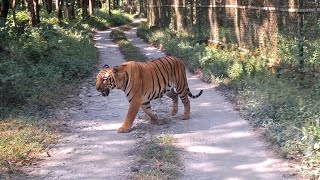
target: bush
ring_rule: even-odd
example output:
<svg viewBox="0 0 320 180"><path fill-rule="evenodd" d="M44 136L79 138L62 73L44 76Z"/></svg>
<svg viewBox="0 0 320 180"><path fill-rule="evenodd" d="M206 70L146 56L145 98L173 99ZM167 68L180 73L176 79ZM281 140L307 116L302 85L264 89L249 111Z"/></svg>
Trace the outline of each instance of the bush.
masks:
<svg viewBox="0 0 320 180"><path fill-rule="evenodd" d="M137 32L137 36L144 40L145 41L149 41L149 35L151 34L151 30L150 29L145 22L142 22L138 27Z"/></svg>
<svg viewBox="0 0 320 180"><path fill-rule="evenodd" d="M127 24L131 22L132 22L133 18L131 15L127 14L122 11L118 10L112 10L112 15L109 15L108 13L108 9L104 8L105 9L96 9L94 15L84 20L82 20L82 23L85 23L92 27L96 30L104 30L108 28L110 26L119 26Z"/></svg>
<svg viewBox="0 0 320 180"><path fill-rule="evenodd" d="M254 56L250 54L241 52L226 48L222 50L209 47L201 42L206 33L194 34L188 35L167 29L159 30L152 30L146 26L141 25L138 30L138 35L157 45L162 44L167 53L182 58L192 70L198 68L202 69L207 78L221 82L226 82L221 84L220 89L224 90L227 97L239 105L241 114L248 119L249 119L252 125L264 128L267 135L271 141L280 147L284 156L289 157L298 157L304 155L305 174L309 177L316 178L320 173L319 165L320 163L320 140L319 136L320 128L319 124L320 110L320 81L317 77L319 64L319 51L316 49L318 41L309 42L305 56L306 70L302 72L296 71L294 67L300 65L296 54L296 40L280 36L277 55L282 58L282 62L287 66L280 67L280 70L274 74L268 70L268 66L269 62L267 58Z"/></svg>
<svg viewBox="0 0 320 180"><path fill-rule="evenodd" d="M112 10L112 15L110 16L108 16L108 22L109 22L111 26L118 26L130 23L131 21L132 23L133 18L132 16L124 13L123 11L119 10L114 10L113 12Z"/></svg>
<svg viewBox="0 0 320 180"><path fill-rule="evenodd" d="M54 104L54 102L43 102L42 93L52 92L52 97L57 89L68 83L73 82L88 75L94 67L96 60L96 51L94 47L92 38L93 36L90 28L83 28L83 24L71 23L68 25L64 24L60 25L47 23L51 20L43 21L43 26L35 28L26 26L21 32L20 27L12 27L8 26L0 28L0 36L5 44L0 46L3 52L0 58L0 69L1 73L0 77L1 111L11 112L3 109L15 107L18 104L23 107L27 104L33 104L29 107L48 105ZM3 112L0 116L6 116Z"/></svg>
<svg viewBox="0 0 320 180"><path fill-rule="evenodd" d="M139 48L135 46L130 42L127 39L123 31L119 29L114 29L111 33L111 35L110 35L114 42L116 42L119 46L120 50L125 57L125 60L130 61L134 60L135 61L139 61L143 62L147 60L147 58L144 54L140 52Z"/></svg>
<svg viewBox="0 0 320 180"><path fill-rule="evenodd" d="M117 43L118 42L122 40L125 40L126 42L127 39L123 31L119 29L115 29L111 32L110 36L113 40L113 41Z"/></svg>
<svg viewBox="0 0 320 180"><path fill-rule="evenodd" d="M58 122L51 112L55 108L61 105L60 102L64 100L68 93L76 91L79 82L90 74L95 66L97 59L96 54L96 50L93 43L93 29L104 29L114 22L118 22L123 19L128 19L126 14L118 14L116 18L120 19L109 23L109 19L113 19L115 16L110 17L102 10L98 10L93 17L83 20L66 20L59 22L55 15L49 16L42 14L41 23L36 27L31 27L27 25L28 19L28 15L26 11L19 11L17 14L17 27L11 27L12 17L9 17L7 23L0 21L0 130L0 180L3 174L12 173L22 165L31 164L34 159L33 155L44 149L49 143L53 143L58 137L55 127Z"/></svg>

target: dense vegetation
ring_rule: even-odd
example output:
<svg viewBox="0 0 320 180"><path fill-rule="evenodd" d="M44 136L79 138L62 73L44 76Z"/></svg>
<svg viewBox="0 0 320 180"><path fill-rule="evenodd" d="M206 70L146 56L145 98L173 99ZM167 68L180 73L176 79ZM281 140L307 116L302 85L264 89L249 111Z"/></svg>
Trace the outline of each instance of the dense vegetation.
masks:
<svg viewBox="0 0 320 180"><path fill-rule="evenodd" d="M50 105L54 105L53 99L57 99L61 94L57 93L62 85L71 83L81 79L90 73L96 62L96 52L93 42L93 33L92 28L96 27L100 29L105 28L110 25L117 25L120 23L127 23L131 19L122 16L120 11L115 11L113 16L109 17L105 12L98 11L96 16L89 19L77 21L68 21L64 23L59 23L55 17L48 17L43 19L41 26L35 28L26 26L24 28L5 25L0 30L1 43L0 46L2 56L0 58L1 84L0 92L2 101L0 106L2 118L11 112L13 107L19 106L19 109L27 104L31 105L37 109ZM25 11L17 14L18 20L22 22L28 17Z"/></svg>
<svg viewBox="0 0 320 180"><path fill-rule="evenodd" d="M59 21L54 15L46 15L43 13L40 24L35 27L28 25L28 15L27 11L18 11L16 20L17 26L13 26L10 15L6 20L1 21L0 26L0 97L1 101L0 108L0 179L2 178L1 172L13 172L20 165L28 164L32 158L32 154L39 152L49 144L53 142L59 137L55 127L57 122L51 112L60 105L62 100L69 94L74 94L77 90L77 83L90 74L95 66L97 59L97 55L93 40L94 30L99 29L105 29L111 26L128 23L132 18L119 10L113 11L111 17L106 9L95 10L95 15L85 19L77 18L70 20Z"/></svg>
<svg viewBox="0 0 320 180"><path fill-rule="evenodd" d="M131 60L137 61L141 61L143 62L147 60L147 57L143 54L140 52L139 48L135 47L126 37L124 32L120 29L114 29L113 31L112 29L111 35L110 35L114 42L118 44L121 52L122 52L125 57L125 60L130 61Z"/></svg>
<svg viewBox="0 0 320 180"><path fill-rule="evenodd" d="M268 138L280 147L282 152L285 157L299 159L300 155L305 156L302 160L305 175L311 178L317 177L320 172L320 82L319 58L316 51L309 53L306 57L304 70L295 66L299 64L297 58L293 40L286 39L281 34L282 41L279 41L278 54L281 58L281 63L274 66L269 66L269 60L254 53L245 53L231 47L224 47L222 48L201 42L203 34L195 33L191 35L186 33L176 32L170 29L164 29L150 28L142 23L138 29L138 35L147 41L157 46L164 48L168 54L182 58L190 69L202 74L205 80L217 82L221 85L217 88L221 88L228 98L238 105L242 115L249 119L253 126L263 128ZM313 46L319 47L320 41L315 41Z"/></svg>

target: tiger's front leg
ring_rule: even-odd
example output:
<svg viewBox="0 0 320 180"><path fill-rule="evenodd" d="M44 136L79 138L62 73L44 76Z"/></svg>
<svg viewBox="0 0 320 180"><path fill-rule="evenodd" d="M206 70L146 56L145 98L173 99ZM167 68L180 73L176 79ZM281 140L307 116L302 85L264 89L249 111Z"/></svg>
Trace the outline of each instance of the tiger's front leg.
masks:
<svg viewBox="0 0 320 180"><path fill-rule="evenodd" d="M151 109L150 101L146 102L145 102L141 104L141 106L145 113L149 116L150 116L151 120L151 124L156 124L158 123L157 119L158 120L157 116Z"/></svg>
<svg viewBox="0 0 320 180"><path fill-rule="evenodd" d="M141 103L142 102L136 101L134 102L130 102L128 112L127 112L125 120L121 127L118 129L118 133L126 133L131 131L131 128L133 124L133 120L134 121L137 114L139 110Z"/></svg>

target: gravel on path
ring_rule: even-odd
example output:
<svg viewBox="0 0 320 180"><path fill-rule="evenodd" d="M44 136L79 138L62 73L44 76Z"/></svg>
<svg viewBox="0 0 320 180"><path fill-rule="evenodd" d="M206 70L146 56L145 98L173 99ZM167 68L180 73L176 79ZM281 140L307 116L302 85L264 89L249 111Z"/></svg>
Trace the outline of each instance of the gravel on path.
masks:
<svg viewBox="0 0 320 180"><path fill-rule="evenodd" d="M187 72L187 76L190 90L195 94L201 89L205 92L197 99L190 99L191 103L191 117L188 121L179 120L168 127L165 131L172 133L178 139L176 145L181 151L184 167L184 171L181 179L186 180L198 180L202 179L219 180L230 179L245 180L252 180L263 179L268 180L291 179L299 179L290 163L276 155L270 148L270 144L263 139L258 133L255 133L246 121L240 117L239 112L234 110L233 106L211 85L201 81L195 76ZM124 33L128 39L144 53L150 59L158 58L165 56L165 53L145 42L136 36L136 27ZM183 113L183 108L180 101L179 111L178 115ZM157 106L152 107L157 113ZM159 107L162 103L156 103Z"/></svg>
<svg viewBox="0 0 320 180"><path fill-rule="evenodd" d="M98 72L95 72L91 78L85 80L81 86L81 91L79 95L75 94L73 98L79 102L78 106L70 108L66 108L62 113L66 114L69 132L66 132L61 140L49 150L46 157L36 165L28 169L31 179L88 179L92 180L97 179L104 179L116 180L128 179L130 175L130 163L132 163L133 157L128 152L132 150L136 142L129 133L125 134L117 133L117 129L121 126L128 107L128 103L123 92L118 90L113 91L108 97L103 97L95 90L95 79ZM123 56L120 52L118 46L114 44L109 37L111 30L97 32L95 35L95 43L99 53L99 70L105 63L112 67L125 62Z"/></svg>
<svg viewBox="0 0 320 180"><path fill-rule="evenodd" d="M241 118L238 112L233 110L232 105L223 98L212 86L201 81L190 73L187 74L190 90L196 94L201 88L205 92L197 99L191 99L191 120L183 121L177 117L182 114L183 109L180 103L178 116L170 117L170 98L163 98L154 102L152 108L163 118L167 118L174 121L162 126L152 125L152 129L171 133L178 139L176 144L180 151L184 168L182 180L202 179L215 180L229 180L233 179L246 180L264 179L268 180L289 179L300 179L293 174L289 163L278 157L269 149L269 145L256 134L252 130L246 121ZM128 103L123 92L116 90L112 91L108 97L102 97L96 90L94 85L96 73L90 78L83 81L80 94L70 95L70 99L79 101L77 106L65 109L60 113L68 116L68 130L62 139L48 151L41 161L26 170L32 179L107 179L114 180L130 178L130 168L134 159L132 151L137 144L136 136L148 136L148 132L137 134L145 122L146 116L139 112L132 133L117 133L117 129L122 123L128 108ZM99 52L99 68L108 63L110 67L123 63L123 56L116 45L109 38L111 30L97 32L95 36L96 46ZM151 59L165 56L165 54L136 37L135 29L126 32L128 39L138 47Z"/></svg>

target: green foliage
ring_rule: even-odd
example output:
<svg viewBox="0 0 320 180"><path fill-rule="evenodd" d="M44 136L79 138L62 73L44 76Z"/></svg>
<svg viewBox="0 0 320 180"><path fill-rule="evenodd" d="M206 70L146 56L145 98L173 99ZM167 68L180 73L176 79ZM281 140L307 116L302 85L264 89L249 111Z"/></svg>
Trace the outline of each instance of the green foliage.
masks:
<svg viewBox="0 0 320 180"><path fill-rule="evenodd" d="M133 19L131 15L127 14L122 11L118 10L113 10L111 15L108 14L108 9L104 8L102 9L96 9L94 15L84 20L83 21L83 22L88 24L90 27L94 27L94 29L100 30L104 30L108 28L110 26L119 26L124 25L130 23Z"/></svg>
<svg viewBox="0 0 320 180"><path fill-rule="evenodd" d="M1 85L7 89L1 89L4 96L2 99L10 104L13 103L20 103L20 101L11 101L16 98L27 100L26 98L50 89L58 87L65 81L82 78L90 72L95 61L95 50L93 46L93 42L86 36L81 35L81 30L75 33L80 33L77 37L73 31L77 31L74 29L65 29L59 27L51 29L26 29L22 35L13 37L10 41L7 56L0 57L0 67L3 67ZM7 94L10 89L15 92Z"/></svg>
<svg viewBox="0 0 320 180"><path fill-rule="evenodd" d="M118 26L130 23L133 19L134 18L130 15L124 13L123 11L119 10L113 10L111 16L108 16L108 22L109 22L111 26ZM104 9L105 13L107 10L108 9Z"/></svg>
<svg viewBox="0 0 320 180"><path fill-rule="evenodd" d="M137 36L144 40L144 41L148 41L150 37L148 36L151 34L151 30L150 29L147 25L146 22L142 22L138 27L137 32Z"/></svg>
<svg viewBox="0 0 320 180"><path fill-rule="evenodd" d="M173 143L174 143L175 139L172 135L168 134L163 134L159 135L153 135L150 140L143 143L141 147L135 152L139 152L139 156L142 167L140 171L134 174L133 179L138 180L146 180L175 179L180 175L180 164L179 155L176 148Z"/></svg>
<svg viewBox="0 0 320 180"><path fill-rule="evenodd" d="M114 42L118 43L118 42L122 40L127 41L127 39L123 31L119 29L116 29L112 30L112 31L110 35Z"/></svg>
<svg viewBox="0 0 320 180"><path fill-rule="evenodd" d="M56 132L49 128L48 124L45 124L37 119L32 119L19 118L15 119L10 119L3 121L1 121L0 126L0 176L2 172L6 172L10 173L17 168L16 164L25 165L30 163L33 154L40 152L44 147L51 143L57 140L58 136Z"/></svg>
<svg viewBox="0 0 320 180"><path fill-rule="evenodd" d="M0 66L1 76L0 74L1 118L11 111L4 110L8 108L10 109L18 105L24 107L28 104L32 104L32 107L37 108L54 104L54 99L59 96L58 90L65 84L79 80L89 74L92 70L96 61L96 51L93 44L93 34L90 27L83 22L69 22L60 24L56 24L55 18L48 18L43 20L39 27L34 28L23 25L16 27L6 26L0 28L0 35L1 39L0 48L1 53L0 60ZM22 22L25 17L21 11L18 16L18 21Z"/></svg>
<svg viewBox="0 0 320 180"><path fill-rule="evenodd" d="M296 39L292 39L292 38L281 35L278 35L278 44L277 53L278 57L281 57L282 62L284 62L289 63L294 65L298 65L299 61L298 63L298 40Z"/></svg>
<svg viewBox="0 0 320 180"><path fill-rule="evenodd" d="M114 29L111 33L111 35L110 35L114 42L116 42L119 46L120 50L123 54L124 55L126 60L129 61L131 60L144 62L145 60L146 62L147 58L144 54L140 52L139 48L135 46L130 42L127 39L123 31L119 29Z"/></svg>
<svg viewBox="0 0 320 180"><path fill-rule="evenodd" d="M119 47L121 51L124 55L126 60L130 60L139 61L143 62L147 60L146 56L140 52L139 48L136 47L131 43L128 41L122 40L118 42Z"/></svg>
<svg viewBox="0 0 320 180"><path fill-rule="evenodd" d="M263 127L267 135L271 141L279 146L286 157L296 157L300 155L305 155L304 162L305 167L304 172L308 177L316 177L320 172L319 166L320 164L320 128L319 124L320 110L320 82L317 77L319 74L319 52L317 47L320 45L318 40L305 43L305 70L302 72L295 71L295 67L299 65L299 60L297 56L297 40L289 38L283 35L279 37L278 50L277 54L281 57L281 63L276 74L272 74L268 69L269 60L263 57L257 57L250 54L241 52L226 48L222 49L207 47L206 44L201 44L203 35L190 35L172 31L167 29L161 30L157 29L153 30L142 24L138 30L138 35L157 45L163 45L167 53L182 58L191 69L201 68L207 79L215 80L217 79L221 82L227 82L219 87L223 90L226 90L227 97L239 105L241 114L248 119L249 119L253 126Z"/></svg>
<svg viewBox="0 0 320 180"><path fill-rule="evenodd" d="M41 23L36 27L30 27L28 24L28 15L27 11L17 11L17 27L12 25L13 18L9 16L6 22L0 20L0 120L0 180L2 172L9 173L19 168L19 166L31 163L33 158L31 155L39 152L49 144L57 139L57 133L53 131L53 120L51 112L52 108L59 106L61 101L70 93L75 93L77 87L77 83L90 74L95 66L97 60L95 47L93 41L93 30L100 29L106 29L111 23L124 23L128 18L126 14L116 12L116 17L107 15L105 10L97 10L94 16L84 20L79 20L80 18L72 20L65 19L59 22L55 14L49 16L45 13L41 11ZM50 116L50 121L44 118Z"/></svg>
<svg viewBox="0 0 320 180"><path fill-rule="evenodd" d="M305 158L303 162L304 164L303 168L306 170L304 172L307 177L317 178L315 176L319 176L320 168L320 121L319 117L320 117L319 109L315 110L317 111L313 116L307 115L308 119L309 119L306 124L302 129L303 136L302 141L303 148L304 150ZM318 102L318 106L313 106L318 108L319 104L319 100Z"/></svg>

